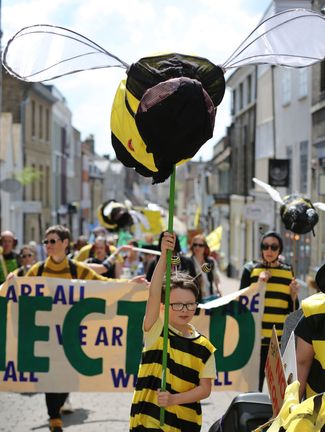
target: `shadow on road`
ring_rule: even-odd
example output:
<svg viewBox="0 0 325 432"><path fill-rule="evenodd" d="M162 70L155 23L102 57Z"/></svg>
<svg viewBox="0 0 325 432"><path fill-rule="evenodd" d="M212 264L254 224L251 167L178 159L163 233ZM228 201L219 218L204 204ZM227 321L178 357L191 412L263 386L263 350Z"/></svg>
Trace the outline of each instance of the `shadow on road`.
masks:
<svg viewBox="0 0 325 432"><path fill-rule="evenodd" d="M108 418L104 419L88 420L88 418L93 412L93 411L81 408L79 408L72 413L66 414L62 416L63 424L64 429L70 427L68 426L73 426L85 424L104 423L110 422L111 423L125 423L125 420L120 419ZM48 423L31 428L34 431L44 429L48 429Z"/></svg>

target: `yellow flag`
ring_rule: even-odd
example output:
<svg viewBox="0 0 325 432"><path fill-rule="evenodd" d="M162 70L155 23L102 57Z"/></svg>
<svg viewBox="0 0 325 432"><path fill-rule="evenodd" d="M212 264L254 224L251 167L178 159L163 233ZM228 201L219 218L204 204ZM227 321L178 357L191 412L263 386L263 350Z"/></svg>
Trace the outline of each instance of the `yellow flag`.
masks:
<svg viewBox="0 0 325 432"><path fill-rule="evenodd" d="M161 213L159 210L155 210L143 209L143 213L147 219L150 226L150 229L146 229L142 224L142 231L145 232L149 232L155 235L159 235L163 229L162 224L161 217Z"/></svg>
<svg viewBox="0 0 325 432"><path fill-rule="evenodd" d="M194 226L196 229L199 228L200 222L201 210L201 206L198 206L194 217Z"/></svg>
<svg viewBox="0 0 325 432"><path fill-rule="evenodd" d="M207 235L206 240L209 247L211 251L219 251L221 247L222 235L222 231L223 229L221 225L219 226L209 234Z"/></svg>

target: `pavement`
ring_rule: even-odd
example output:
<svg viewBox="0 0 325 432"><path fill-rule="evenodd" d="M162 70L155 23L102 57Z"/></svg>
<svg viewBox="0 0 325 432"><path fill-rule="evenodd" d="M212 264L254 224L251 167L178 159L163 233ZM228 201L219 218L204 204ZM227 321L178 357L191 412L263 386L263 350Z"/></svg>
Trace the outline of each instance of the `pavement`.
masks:
<svg viewBox="0 0 325 432"><path fill-rule="evenodd" d="M132 393L112 392L104 393L71 393L71 402L75 412L63 416L63 422L64 430L68 432L128 432L129 415L132 397ZM48 420L44 394L34 393L24 394L0 392L0 432L15 432L44 431L48 430ZM221 392L213 391L208 399L202 400L203 422L201 432L208 432L211 425L223 415L233 399L239 393L235 392ZM221 288L224 295L237 290L239 286L239 280L231 279L221 273Z"/></svg>

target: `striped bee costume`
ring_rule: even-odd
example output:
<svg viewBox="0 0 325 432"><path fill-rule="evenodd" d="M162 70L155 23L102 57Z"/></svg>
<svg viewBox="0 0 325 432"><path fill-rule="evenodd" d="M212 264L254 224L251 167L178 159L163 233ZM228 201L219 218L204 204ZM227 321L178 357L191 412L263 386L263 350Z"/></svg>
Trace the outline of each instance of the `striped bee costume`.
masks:
<svg viewBox="0 0 325 432"><path fill-rule="evenodd" d="M290 284L294 276L290 265L281 263L278 267L270 267L266 269L264 264L260 263L255 265L251 272L250 277L251 284L256 283L261 272L266 270L272 274L266 285L264 304L264 310L262 320L262 345L268 345L272 336L272 327L275 325L278 338L282 338L284 322L288 314L294 310L294 307L290 292Z"/></svg>
<svg viewBox="0 0 325 432"><path fill-rule="evenodd" d="M318 293L302 301L302 307L304 315L298 324L295 330L295 334L313 346L314 352L314 357L307 380L306 389L306 394L307 398L325 391L325 293Z"/></svg>
<svg viewBox="0 0 325 432"><path fill-rule="evenodd" d="M130 431L161 431L175 432L188 431L195 432L200 431L202 422L200 402L170 406L165 409L165 422L163 426L159 425L160 408L157 403L157 390L161 388L163 337L163 323L159 318L149 332L145 334L145 346L143 352L131 408ZM174 394L188 391L199 385L200 378L215 378L215 371L207 371L206 365L214 359L213 353L215 349L206 337L198 334L193 326L193 337L189 338L178 335L175 329L169 327L166 390ZM157 335L156 340L148 342L153 333Z"/></svg>
<svg viewBox="0 0 325 432"><path fill-rule="evenodd" d="M298 299L293 304L290 291L290 284L294 276L291 268L289 265L282 263L275 267L266 267L264 263L254 262L245 264L241 284L241 288L257 283L260 273L266 270L271 273L271 276L266 284L264 299L264 309L262 318L261 335L260 369L259 372L259 390L262 391L264 376L264 371L270 340L272 336L272 327L275 326L278 338L280 339L283 333L284 322L288 314L299 307L299 303Z"/></svg>
<svg viewBox="0 0 325 432"><path fill-rule="evenodd" d="M56 263L50 256L43 262L38 262L31 267L26 276L35 276L54 277L58 277L66 279L70 279L95 280L107 281L109 279L102 276L98 274L93 270L89 268L86 264L65 258L62 262Z"/></svg>

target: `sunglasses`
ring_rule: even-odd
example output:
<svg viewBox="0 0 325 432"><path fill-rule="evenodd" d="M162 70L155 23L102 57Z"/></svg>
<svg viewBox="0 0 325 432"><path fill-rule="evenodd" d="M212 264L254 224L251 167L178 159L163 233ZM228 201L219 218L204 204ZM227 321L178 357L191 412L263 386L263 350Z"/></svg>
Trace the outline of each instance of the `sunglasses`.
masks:
<svg viewBox="0 0 325 432"><path fill-rule="evenodd" d="M197 243L193 243L193 247L205 247L205 245L203 244Z"/></svg>
<svg viewBox="0 0 325 432"><path fill-rule="evenodd" d="M62 239L47 239L43 241L43 244L46 245L50 244L53 245L57 243L57 242L61 240Z"/></svg>
<svg viewBox="0 0 325 432"><path fill-rule="evenodd" d="M32 254L23 254L19 256L21 256L21 258L33 257L32 256L34 255Z"/></svg>
<svg viewBox="0 0 325 432"><path fill-rule="evenodd" d="M275 252L275 251L279 250L279 245L275 244L266 244L262 243L261 248L264 251L268 250L269 249L270 249Z"/></svg>
<svg viewBox="0 0 325 432"><path fill-rule="evenodd" d="M185 303L187 304L181 303L171 303L170 305L173 311L182 311L185 306L188 311L192 311L196 310L198 304L197 302L193 302L191 303Z"/></svg>

